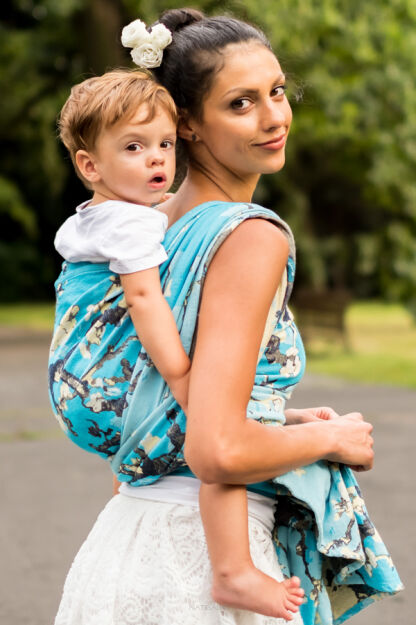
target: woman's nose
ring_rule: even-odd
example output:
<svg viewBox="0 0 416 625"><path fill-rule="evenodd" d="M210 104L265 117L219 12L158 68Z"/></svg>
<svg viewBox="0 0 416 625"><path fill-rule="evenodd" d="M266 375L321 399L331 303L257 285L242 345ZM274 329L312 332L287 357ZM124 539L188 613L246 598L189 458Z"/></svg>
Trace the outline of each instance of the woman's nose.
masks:
<svg viewBox="0 0 416 625"><path fill-rule="evenodd" d="M263 127L264 130L272 130L288 124L287 113L287 106L282 102L269 101L265 106L262 117Z"/></svg>

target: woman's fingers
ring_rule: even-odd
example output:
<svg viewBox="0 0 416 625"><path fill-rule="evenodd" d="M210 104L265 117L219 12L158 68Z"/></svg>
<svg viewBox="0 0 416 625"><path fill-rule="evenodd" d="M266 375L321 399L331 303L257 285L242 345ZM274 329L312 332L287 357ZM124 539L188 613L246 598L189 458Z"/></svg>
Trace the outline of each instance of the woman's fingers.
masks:
<svg viewBox="0 0 416 625"><path fill-rule="evenodd" d="M350 413L332 421L328 426L335 429L336 442L336 451L329 460L332 460L346 464L352 467L361 467L357 469L362 471L371 469L374 461L373 438L371 434L373 427L371 424L365 421L361 413Z"/></svg>
<svg viewBox="0 0 416 625"><path fill-rule="evenodd" d="M339 417L339 414L331 408L326 406L320 406L322 407L317 407L298 409L288 409L285 411L286 421L286 425L292 425L306 423L320 420L324 420L328 421Z"/></svg>
<svg viewBox="0 0 416 625"><path fill-rule="evenodd" d="M326 406L322 406L324 407L320 407L312 409L315 413L317 417L323 420L330 420L338 418L340 416L335 410L330 407Z"/></svg>
<svg viewBox="0 0 416 625"><path fill-rule="evenodd" d="M373 427L370 423L366 422L362 414L358 412L353 412L340 416L333 408L326 406L318 407L301 410L299 412L302 416L302 420L297 421L303 423L316 420L324 420L328 422L328 427L335 423L339 426L337 434L338 444L339 449L335 456L329 459L348 465L354 470L359 471L366 471L372 468L374 460L373 444L374 442L371 434ZM292 424L296 422L292 414ZM286 422L290 423L289 418Z"/></svg>
<svg viewBox="0 0 416 625"><path fill-rule="evenodd" d="M352 412L341 416L343 416L343 417L359 421L364 421L364 418L362 414L358 412Z"/></svg>

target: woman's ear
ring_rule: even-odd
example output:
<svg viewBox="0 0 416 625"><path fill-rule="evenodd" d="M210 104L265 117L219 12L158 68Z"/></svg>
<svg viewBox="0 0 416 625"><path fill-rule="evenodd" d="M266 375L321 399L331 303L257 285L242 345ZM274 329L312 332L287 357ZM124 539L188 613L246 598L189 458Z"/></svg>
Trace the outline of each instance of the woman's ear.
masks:
<svg viewBox="0 0 416 625"><path fill-rule="evenodd" d="M91 183L95 183L100 181L101 177L97 169L96 162L92 154L84 150L78 150L75 155L75 161L78 169L81 174L87 181Z"/></svg>
<svg viewBox="0 0 416 625"><path fill-rule="evenodd" d="M177 132L179 137L180 138L190 142L196 142L200 140L200 139L194 127L195 125L193 122L185 112L180 112Z"/></svg>

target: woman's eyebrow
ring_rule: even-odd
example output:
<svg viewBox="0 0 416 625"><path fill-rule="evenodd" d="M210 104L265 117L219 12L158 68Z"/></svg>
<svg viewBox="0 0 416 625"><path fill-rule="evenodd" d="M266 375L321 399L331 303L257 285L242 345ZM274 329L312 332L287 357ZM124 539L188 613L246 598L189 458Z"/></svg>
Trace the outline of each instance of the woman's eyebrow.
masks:
<svg viewBox="0 0 416 625"><path fill-rule="evenodd" d="M243 86L238 86L227 91L224 95L227 96L232 93L236 91L244 92L245 93L250 94L254 94L258 93L259 89L246 88ZM274 82L280 82L284 80L286 78L284 74L280 74L275 80Z"/></svg>

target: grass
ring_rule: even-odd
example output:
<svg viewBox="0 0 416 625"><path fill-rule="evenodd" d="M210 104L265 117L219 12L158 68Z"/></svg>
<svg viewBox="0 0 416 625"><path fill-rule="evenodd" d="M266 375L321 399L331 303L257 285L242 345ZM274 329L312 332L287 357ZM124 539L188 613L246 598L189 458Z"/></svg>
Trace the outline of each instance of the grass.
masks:
<svg viewBox="0 0 416 625"><path fill-rule="evenodd" d="M53 328L54 310L54 303L32 303L0 304L0 325L5 326L23 327L27 329L38 331L46 330L50 332Z"/></svg>
<svg viewBox="0 0 416 625"><path fill-rule="evenodd" d="M349 349L345 350L340 344L323 343L313 339L307 347L308 362L307 369L311 372L338 377L359 382L416 388L416 325L411 315L401 305L376 302L359 302L351 305L346 314L347 336Z"/></svg>
<svg viewBox="0 0 416 625"><path fill-rule="evenodd" d="M56 439L61 438L65 435L60 431L55 428L46 430L27 430L23 429L10 432L0 432L0 443L7 443L14 442L46 440L51 439Z"/></svg>
<svg viewBox="0 0 416 625"><path fill-rule="evenodd" d="M308 365L307 370L311 372L338 377L359 382L416 388L416 325L410 314L400 305L381 302L358 302L351 305L347 311L346 320L349 350L345 350L340 344L324 342L315 337L307 346ZM18 326L30 329L51 331L53 326L54 303L0 304L0 325Z"/></svg>

